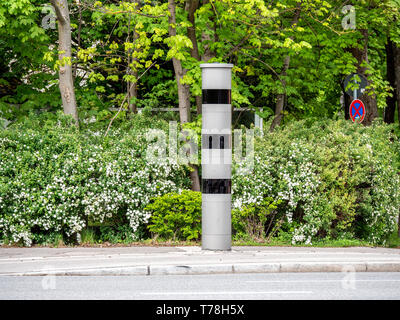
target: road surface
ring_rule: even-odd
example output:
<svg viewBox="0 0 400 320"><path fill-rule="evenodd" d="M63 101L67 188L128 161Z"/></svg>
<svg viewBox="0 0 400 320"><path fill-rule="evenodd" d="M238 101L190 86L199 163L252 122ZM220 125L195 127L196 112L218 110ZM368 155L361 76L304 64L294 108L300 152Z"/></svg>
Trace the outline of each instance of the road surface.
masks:
<svg viewBox="0 0 400 320"><path fill-rule="evenodd" d="M215 300L224 299L242 300L251 299L263 300L278 299L300 299L304 300L325 299L400 299L400 273L364 273L341 272L343 273L289 273L197 275L130 276L0 276L0 299L121 299L162 300L177 299L181 300L190 299L200 300L207 299Z"/></svg>

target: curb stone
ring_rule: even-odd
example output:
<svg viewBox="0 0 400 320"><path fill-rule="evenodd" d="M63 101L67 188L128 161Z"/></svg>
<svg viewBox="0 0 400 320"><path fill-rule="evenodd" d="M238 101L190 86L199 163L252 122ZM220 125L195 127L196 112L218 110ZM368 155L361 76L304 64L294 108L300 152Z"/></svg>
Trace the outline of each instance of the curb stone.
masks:
<svg viewBox="0 0 400 320"><path fill-rule="evenodd" d="M400 263L384 262L370 262L365 264L368 272L400 272Z"/></svg>
<svg viewBox="0 0 400 320"><path fill-rule="evenodd" d="M279 263L266 263L262 264L258 263L250 263L246 264L239 264L233 265L233 272L236 273L275 273L280 272L281 266Z"/></svg>
<svg viewBox="0 0 400 320"><path fill-rule="evenodd" d="M359 272L363 272L367 271L366 263L362 263L358 262L354 263L338 263L316 262L305 262L303 263L282 263L281 265L280 272L343 272L348 271ZM400 263L399 265L399 272L400 270Z"/></svg>
<svg viewBox="0 0 400 320"><path fill-rule="evenodd" d="M150 275L170 275L191 274L210 274L233 273L233 265L229 264L215 264L211 265L199 265L167 266L150 266Z"/></svg>
<svg viewBox="0 0 400 320"><path fill-rule="evenodd" d="M6 275L23 276L119 276L144 275L148 275L148 266L136 266L134 267L122 267L100 268L81 269L71 270L58 270L38 271L11 274L2 274L2 276Z"/></svg>
<svg viewBox="0 0 400 320"><path fill-rule="evenodd" d="M156 265L123 267L97 268L69 270L54 270L31 272L2 274L2 276L6 275L21 276L47 276L51 275L56 276L119 276L150 275L185 275L208 274L256 273L279 273L324 272L400 272L400 262L370 262L340 263L318 262L305 262L303 263L250 263L228 264L190 265Z"/></svg>

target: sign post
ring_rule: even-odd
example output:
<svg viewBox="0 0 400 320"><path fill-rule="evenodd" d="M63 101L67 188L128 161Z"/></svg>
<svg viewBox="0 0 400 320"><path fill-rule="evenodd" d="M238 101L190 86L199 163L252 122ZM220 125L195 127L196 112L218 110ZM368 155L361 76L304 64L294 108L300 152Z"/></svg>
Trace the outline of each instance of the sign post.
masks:
<svg viewBox="0 0 400 320"><path fill-rule="evenodd" d="M366 78L361 74L354 73L349 75L343 80L344 88L345 92L350 96L351 96L355 99L356 99L361 96L362 96L368 83ZM350 89L353 87L353 83L355 84L354 89Z"/></svg>
<svg viewBox="0 0 400 320"><path fill-rule="evenodd" d="M358 99L357 98L357 88L354 88L353 95L354 100ZM354 77L354 82L357 86L357 82L355 78Z"/></svg>
<svg viewBox="0 0 400 320"><path fill-rule="evenodd" d="M350 105L349 110L349 115L353 122L357 122L361 123L365 118L366 110L364 104L358 97L363 94L368 83L366 78L363 75L354 73L347 76L344 81L344 89L349 96L353 96L353 100ZM354 83L353 89L351 89L352 85L348 85Z"/></svg>
<svg viewBox="0 0 400 320"><path fill-rule="evenodd" d="M231 164L232 160L231 117L231 74L232 64L212 63L200 64L202 71L202 193L202 250L231 250Z"/></svg>

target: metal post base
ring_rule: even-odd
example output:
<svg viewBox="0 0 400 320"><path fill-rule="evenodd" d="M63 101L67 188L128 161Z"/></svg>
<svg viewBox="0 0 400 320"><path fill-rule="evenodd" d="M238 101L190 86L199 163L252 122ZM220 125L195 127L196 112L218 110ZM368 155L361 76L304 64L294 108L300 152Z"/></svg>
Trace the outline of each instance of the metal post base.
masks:
<svg viewBox="0 0 400 320"><path fill-rule="evenodd" d="M229 235L203 235L202 240L202 250L226 251L230 251L231 249L231 236Z"/></svg>

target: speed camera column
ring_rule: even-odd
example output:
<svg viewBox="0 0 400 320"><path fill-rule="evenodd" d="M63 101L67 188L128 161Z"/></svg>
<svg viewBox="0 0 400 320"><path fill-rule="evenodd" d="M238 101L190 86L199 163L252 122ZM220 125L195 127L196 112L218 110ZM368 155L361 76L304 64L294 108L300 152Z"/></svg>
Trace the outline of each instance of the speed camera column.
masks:
<svg viewBox="0 0 400 320"><path fill-rule="evenodd" d="M202 71L202 250L231 250L231 173L232 151L231 124L231 74L232 64L211 63L199 65Z"/></svg>

